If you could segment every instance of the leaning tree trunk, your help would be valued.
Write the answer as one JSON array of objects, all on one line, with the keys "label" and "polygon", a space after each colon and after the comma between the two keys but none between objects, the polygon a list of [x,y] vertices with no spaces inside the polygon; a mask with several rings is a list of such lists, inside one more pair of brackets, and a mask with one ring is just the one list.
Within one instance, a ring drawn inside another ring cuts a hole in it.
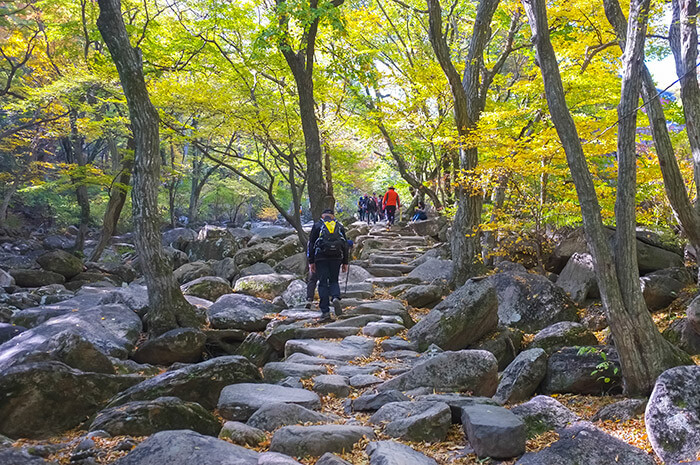
[{"label": "leaning tree trunk", "polygon": [[[662,105],[652,77],[647,67],[643,65],[642,72],[642,95],[647,105],[646,109],[650,124],[653,138],[667,196],[676,217],[681,227],[696,251],[700,251],[700,216],[694,208],[686,190],[685,181],[681,173],[674,151]],[[618,0],[604,0],[605,12],[608,19],[616,32],[618,40],[623,51],[626,45],[627,25],[625,17]],[[695,255],[700,264],[700,252]]]},{"label": "leaning tree trunk", "polygon": [[[700,213],[700,87],[698,83],[697,68],[698,47],[697,20],[697,5],[696,0],[672,0],[672,20],[669,32],[669,40],[673,54],[676,67],[676,72],[680,80],[682,106],[685,118],[686,131],[693,158],[696,192],[696,210]],[[697,248],[695,253],[700,254]]]},{"label": "leaning tree trunk", "polygon": [[[580,205],[587,240],[593,259],[602,300],[620,357],[626,392],[631,395],[649,394],[658,375],[667,369],[678,365],[691,363],[690,358],[663,338],[656,327],[647,309],[636,300],[629,302],[625,300],[603,224],[597,196],[576,127],[567,106],[557,60],[550,39],[546,11],[546,0],[522,0],[528,16],[536,49],[536,57],[541,69],[550,114],[564,149]],[[628,35],[627,43],[638,43],[644,28],[637,24],[642,13],[642,1],[632,2],[629,31],[635,31]],[[631,253],[628,247],[620,253]],[[628,57],[627,61],[640,58]]]},{"label": "leaning tree trunk", "polygon": [[[87,188],[85,181],[85,174],[84,172],[72,180],[76,185],[76,199],[80,209],[79,223],[78,232],[74,246],[74,250],[79,251],[83,250],[90,218],[90,206]],[[87,165],[87,161],[83,147],[83,138],[79,135],[77,125],[77,114],[72,110],[69,117],[70,121],[71,132],[69,144],[72,155],[73,161],[77,163],[78,169],[81,170]]]},{"label": "leaning tree trunk", "polygon": [[145,319],[149,333],[154,337],[177,327],[196,327],[201,325],[193,306],[186,301],[172,273],[172,267],[163,250],[159,228],[160,216],[157,200],[160,178],[161,159],[159,151],[159,116],[149,97],[144,78],[140,50],[132,47],[122,17],[120,0],[99,0],[100,12],[97,22],[98,27],[109,49],[118,71],[121,83],[127,100],[135,145],[132,199],[135,230],[135,244],[149,294],[149,311]]},{"label": "leaning tree trunk", "polygon": [[[110,193],[108,204],[103,219],[103,224],[99,240],[90,257],[90,261],[98,261],[111,239],[116,229],[124,205],[126,201],[129,186],[133,167],[133,159],[130,153],[128,156],[121,158],[121,166],[119,174],[115,178]],[[118,149],[115,142],[111,140],[114,159],[118,158]],[[129,138],[127,144],[127,149],[133,152],[133,138]]]}]

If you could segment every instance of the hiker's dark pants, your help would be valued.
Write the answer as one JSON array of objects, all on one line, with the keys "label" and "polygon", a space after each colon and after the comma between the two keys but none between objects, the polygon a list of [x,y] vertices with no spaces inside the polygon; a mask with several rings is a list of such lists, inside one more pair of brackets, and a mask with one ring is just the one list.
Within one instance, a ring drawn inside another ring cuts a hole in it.
[{"label": "hiker's dark pants", "polygon": [[307,301],[313,301],[315,296],[316,288],[318,281],[318,277],[317,272],[313,272],[315,273],[310,273],[307,282]]},{"label": "hiker's dark pants", "polygon": [[395,220],[396,206],[392,205],[388,205],[387,207],[386,205],[386,212],[387,220],[389,224],[393,225]]},{"label": "hiker's dark pants", "polygon": [[342,260],[318,260],[315,262],[316,266],[316,273],[318,277],[318,290],[320,301],[319,307],[322,313],[328,313],[330,310],[330,298],[340,298],[340,293],[339,276]]}]

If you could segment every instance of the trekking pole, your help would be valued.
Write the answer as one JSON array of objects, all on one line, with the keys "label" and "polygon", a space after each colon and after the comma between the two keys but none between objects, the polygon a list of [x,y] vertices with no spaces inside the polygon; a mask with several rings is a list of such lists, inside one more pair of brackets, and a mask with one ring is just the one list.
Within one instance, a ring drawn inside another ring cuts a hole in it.
[{"label": "trekking pole", "polygon": [[[346,274],[346,278],[344,295],[347,295],[348,284],[350,271],[350,265],[348,262],[348,268]],[[348,254],[349,258],[354,244],[353,242],[349,240]]]}]

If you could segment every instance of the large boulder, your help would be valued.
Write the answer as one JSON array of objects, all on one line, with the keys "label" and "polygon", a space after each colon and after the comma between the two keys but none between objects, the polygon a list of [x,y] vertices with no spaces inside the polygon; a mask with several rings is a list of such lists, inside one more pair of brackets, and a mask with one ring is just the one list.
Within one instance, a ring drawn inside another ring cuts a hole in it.
[{"label": "large boulder", "polygon": [[265,329],[269,321],[265,315],[275,312],[275,307],[269,302],[265,300],[247,295],[237,294],[228,294],[222,296],[212,305],[207,310],[208,317],[213,328],[220,329],[241,329],[247,331],[261,331]]},{"label": "large boulder", "polygon": [[190,430],[174,430],[156,433],[138,445],[126,456],[116,461],[114,465],[190,465],[197,464],[258,465],[260,454],[256,452],[210,436],[205,436]]},{"label": "large boulder", "polygon": [[497,373],[497,361],[491,352],[472,350],[453,351],[440,353],[424,361],[418,363],[406,372],[378,386],[376,390],[409,390],[421,387],[426,387],[444,391],[471,391],[474,395],[485,396],[492,396],[495,392],[498,384]]},{"label": "large boulder", "polygon": [[595,394],[609,393],[620,390],[622,381],[619,357],[616,350],[612,347],[600,347],[582,348],[576,347],[567,347],[549,356],[547,373],[541,385],[541,392],[549,394],[554,393]]},{"label": "large boulder", "polygon": [[205,276],[186,283],[181,286],[183,294],[205,299],[213,302],[222,296],[233,292],[229,281],[223,278],[215,276]]},{"label": "large boulder", "polygon": [[162,233],[162,244],[165,246],[170,246],[176,249],[184,252],[187,248],[187,246],[197,238],[197,233],[193,230],[188,228],[179,228],[171,229]]},{"label": "large boulder", "polygon": [[231,421],[227,421],[218,435],[219,439],[224,439],[236,444],[243,446],[256,447],[268,439],[264,431],[258,429],[240,422]]},{"label": "large boulder", "polygon": [[156,365],[170,365],[176,362],[193,363],[200,361],[202,357],[202,353],[206,342],[206,335],[200,330],[193,328],[177,328],[166,332],[141,344],[135,352],[132,358],[139,363],[146,363]]},{"label": "large boulder", "polygon": [[499,371],[504,370],[516,357],[522,348],[524,337],[524,333],[517,329],[506,327],[491,333],[474,344],[469,346],[468,349],[481,350],[485,350],[490,352],[497,358]]},{"label": "large boulder", "polygon": [[121,406],[104,409],[95,417],[90,426],[90,431],[105,431],[113,436],[148,436],[161,431],[184,429],[188,429],[210,436],[217,436],[222,426],[216,417],[196,402],[186,402],[176,397],[161,397],[153,400],[130,402]]},{"label": "large boulder", "polygon": [[214,261],[211,266],[216,276],[224,279],[229,283],[233,282],[240,275],[240,271],[236,265],[234,259],[230,257],[226,257],[223,259],[218,261]]},{"label": "large boulder", "polygon": [[396,438],[417,442],[433,442],[445,440],[451,425],[451,414],[450,407],[442,402],[419,401],[415,402],[390,402],[383,406],[369,418],[370,423],[384,425],[384,434]]},{"label": "large boulder", "polygon": [[307,287],[307,283],[301,280],[297,279],[297,280],[292,281],[285,291],[283,292],[281,296],[284,302],[288,308],[293,308],[302,306],[306,301]]},{"label": "large boulder", "polygon": [[462,425],[469,443],[479,458],[491,457],[496,458],[510,458],[520,456],[525,452],[526,432],[525,425],[521,419],[505,408],[482,404],[462,407]]},{"label": "large boulder", "polygon": [[574,303],[563,290],[555,285],[544,276],[527,273],[515,272],[507,272],[493,275],[485,279],[485,286],[496,288],[499,304],[498,309],[499,323],[504,326],[513,327],[529,333],[533,333],[559,321],[578,321],[577,309]]},{"label": "large boulder", "polygon": [[700,384],[700,366],[684,366],[670,369],[661,374],[657,380],[646,409],[645,420],[648,437],[655,452],[665,463],[685,462],[697,459],[700,454],[700,392],[698,388]]},{"label": "large boulder", "polygon": [[593,260],[592,256],[587,253],[574,253],[568,261],[566,265],[561,272],[557,280],[556,285],[563,289],[571,298],[575,302],[579,304],[583,303],[588,297],[594,297],[599,293],[598,289]]},{"label": "large boulder", "polygon": [[304,389],[286,387],[272,384],[260,384],[240,383],[227,386],[221,391],[217,407],[222,417],[228,420],[246,421],[261,407],[274,403],[287,403],[296,404],[309,409],[319,409],[321,405],[319,396],[315,393]]},{"label": "large boulder", "polygon": [[60,274],[67,279],[70,279],[82,272],[85,268],[81,260],[76,256],[62,250],[53,250],[55,251],[48,252],[40,256],[36,259],[40,266],[45,270]]},{"label": "large boulder", "polygon": [[287,288],[291,282],[296,279],[293,275],[268,274],[266,275],[256,275],[243,277],[237,280],[234,289],[235,292],[265,299],[272,300],[276,297],[281,296]]},{"label": "large boulder", "polygon": [[645,413],[646,407],[648,403],[646,399],[625,399],[608,405],[607,405],[598,410],[591,420],[592,421],[604,421],[625,422]]},{"label": "large boulder", "polygon": [[366,451],[370,458],[370,465],[438,465],[434,459],[430,458],[406,445],[393,441],[378,441],[376,442],[371,442],[366,446]]},{"label": "large boulder", "polygon": [[535,348],[521,352],[502,374],[494,399],[503,404],[510,402],[519,402],[528,399],[532,393],[536,390],[542,380],[545,376],[547,369],[547,355],[544,350]]},{"label": "large boulder", "polygon": [[319,375],[327,374],[328,370],[323,366],[301,363],[287,362],[268,362],[263,368],[263,374],[266,381],[271,382],[277,382],[289,377],[307,379]]},{"label": "large boulder", "polygon": [[372,354],[375,345],[374,340],[359,336],[348,336],[340,342],[310,339],[288,340],[285,345],[285,354],[287,357],[295,353],[300,353],[315,356],[321,356],[335,360],[351,360],[362,357],[368,357]]},{"label": "large boulder", "polygon": [[41,457],[31,454],[24,449],[14,448],[8,448],[0,451],[0,463],[7,465],[54,465],[56,462],[47,462]]},{"label": "large boulder", "polygon": [[251,415],[247,422],[248,425],[265,431],[273,431],[281,427],[291,425],[313,423],[329,423],[333,421],[333,417],[321,413],[304,407],[295,403],[281,403],[274,401],[262,406]]},{"label": "large boulder", "polygon": [[67,329],[50,338],[47,342],[45,352],[55,359],[62,362],[71,367],[86,372],[90,372],[112,374],[116,373],[114,367],[110,359],[91,342],[78,333],[71,329]]},{"label": "large boulder", "polygon": [[649,455],[643,451],[607,434],[589,423],[579,422],[559,432],[560,439],[548,447],[538,452],[526,453],[515,465],[577,465],[581,464],[592,465],[654,465],[656,461]]},{"label": "large boulder", "polygon": [[[81,336],[106,355],[125,358],[132,352],[142,329],[142,323],[138,315],[124,305],[112,304],[102,305],[98,307],[90,305],[84,307],[80,306],[80,302],[77,300],[61,302],[62,307],[58,315],[24,332],[10,340],[0,346],[0,370],[20,362],[29,354],[36,351],[45,352],[48,341],[58,334],[67,330]],[[45,307],[38,307],[36,313],[38,316]]]},{"label": "large boulder", "polygon": [[276,250],[277,246],[271,243],[262,243],[247,247],[237,252],[234,257],[235,264],[240,268],[244,268],[263,261],[265,255]]},{"label": "large boulder", "polygon": [[419,279],[423,282],[430,283],[444,281],[449,282],[452,276],[452,260],[445,260],[434,258],[436,259],[430,259],[419,265],[407,275],[410,277]]},{"label": "large boulder", "polygon": [[425,350],[430,344],[436,344],[444,350],[460,350],[477,341],[485,335],[495,329],[498,323],[498,300],[495,291],[482,280],[470,280],[435,307],[432,311],[409,330],[408,336],[410,340],[417,342],[420,350]]},{"label": "large boulder", "polygon": [[301,252],[288,257],[281,261],[274,267],[274,271],[281,274],[289,274],[299,276],[303,276],[307,274],[307,258],[305,253]]},{"label": "large boulder", "polygon": [[123,376],[94,373],[84,373],[59,362],[40,362],[28,363],[0,371],[0,390],[3,394],[0,398],[0,433],[15,438],[42,438],[61,433],[78,425],[87,417],[97,412],[115,394],[142,380],[137,376]]},{"label": "large boulder", "polygon": [[649,310],[653,312],[666,308],[677,298],[683,288],[694,283],[693,275],[686,268],[670,268],[650,273],[640,278],[643,296]]},{"label": "large boulder", "polygon": [[353,411],[376,411],[386,404],[398,402],[410,401],[410,398],[398,391],[394,390],[387,390],[378,392],[367,391],[358,397],[350,401],[350,409]]},{"label": "large boulder", "polygon": [[404,300],[411,306],[415,308],[431,308],[438,303],[439,303],[442,297],[443,291],[442,286],[432,285],[424,285],[410,286],[409,284],[409,288],[400,295],[400,298]]},{"label": "large boulder", "polygon": [[202,277],[215,275],[214,271],[210,265],[204,262],[192,262],[184,264],[176,269],[173,273],[174,277],[181,285],[195,280]]},{"label": "large boulder", "polygon": [[578,416],[554,398],[547,396],[539,395],[529,401],[517,406],[511,408],[511,411],[522,419],[526,426],[528,437],[531,438],[548,431],[563,428],[572,423],[578,421]]},{"label": "large boulder", "polygon": [[233,257],[238,250],[238,243],[230,232],[225,228],[208,225],[199,231],[197,238],[189,243],[186,251],[192,260],[220,260],[226,257]]},{"label": "large boulder", "polygon": [[270,450],[297,457],[312,456],[318,457],[327,452],[339,453],[350,452],[355,444],[364,438],[373,439],[374,435],[372,428],[359,426],[339,425],[320,425],[316,426],[286,426],[276,431],[270,445]]},{"label": "large boulder", "polygon": [[593,346],[598,344],[598,339],[591,331],[581,324],[573,322],[566,321],[559,322],[549,326],[538,332],[529,347],[532,348],[540,348],[551,354],[565,347],[582,346]]},{"label": "large boulder", "polygon": [[142,382],[122,392],[111,400],[109,407],[115,407],[132,401],[145,400],[151,400],[165,396],[174,396],[186,401],[197,402],[207,409],[214,409],[217,404],[221,390],[226,386],[236,383],[257,382],[261,380],[261,376],[257,368],[242,356],[223,356],[164,373]]},{"label": "large boulder", "polygon": [[15,281],[17,286],[31,288],[35,288],[55,284],[63,284],[66,280],[64,276],[60,274],[51,271],[31,269],[15,269],[10,270],[10,274]]},{"label": "large boulder", "polygon": [[15,337],[26,330],[28,328],[7,323],[0,323],[0,345],[6,342]]}]

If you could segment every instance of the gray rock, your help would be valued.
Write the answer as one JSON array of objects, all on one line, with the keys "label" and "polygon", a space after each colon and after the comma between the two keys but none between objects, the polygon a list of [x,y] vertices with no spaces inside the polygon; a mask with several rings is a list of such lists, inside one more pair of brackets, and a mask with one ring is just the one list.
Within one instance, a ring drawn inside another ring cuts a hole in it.
[{"label": "gray rock", "polygon": [[[361,303],[353,308],[348,308],[344,310],[344,315],[348,316],[369,315],[392,316],[400,317],[405,327],[410,328],[414,323],[406,307],[402,302],[395,300],[380,300],[378,301],[371,301]],[[344,298],[343,303],[348,302]]]},{"label": "gray rock", "polygon": [[447,404],[451,408],[452,423],[457,424],[461,424],[462,408],[466,406],[479,405],[483,404],[496,406],[498,405],[493,399],[486,397],[477,397],[454,393],[448,393],[446,394],[427,394],[414,396],[416,401],[424,401],[439,402]]},{"label": "gray rock", "polygon": [[[278,352],[283,352],[287,342],[291,340],[297,339],[301,340],[306,339],[343,338],[357,334],[360,328],[354,327],[330,326],[329,325],[321,326],[304,326],[302,321],[290,324],[279,324],[272,330],[267,338],[267,342]],[[337,321],[342,323],[342,320]]]},{"label": "gray rock", "polygon": [[430,283],[441,281],[449,282],[452,275],[452,260],[430,259],[419,265],[407,275],[411,278],[416,278],[423,282]]},{"label": "gray rock", "polygon": [[188,228],[184,228],[179,228],[171,229],[162,233],[162,244],[165,246],[170,246],[181,251],[185,251],[188,245],[197,238],[197,233],[193,230]]},{"label": "gray rock", "polygon": [[380,345],[383,351],[407,350],[416,351],[418,350],[418,344],[414,341],[409,341],[399,337],[393,337],[388,339],[381,341]]},{"label": "gray rock", "polygon": [[684,268],[670,268],[650,273],[640,278],[643,296],[649,310],[653,312],[666,308],[676,299],[683,288],[694,283],[692,275]]},{"label": "gray rock", "polygon": [[193,328],[178,328],[166,332],[159,336],[148,340],[138,347],[132,358],[139,363],[146,363],[156,365],[170,365],[176,362],[191,363],[195,363],[201,360],[206,340],[206,335],[200,330]]},{"label": "gray rock", "polygon": [[499,371],[504,370],[515,358],[521,350],[523,345],[524,333],[518,329],[510,328],[504,328],[490,334],[483,338],[475,344],[469,346],[470,349],[479,350],[485,350],[490,352],[497,358]]},{"label": "gray rock", "polygon": [[228,294],[221,297],[212,305],[207,310],[210,322],[213,328],[220,329],[241,329],[247,331],[261,331],[265,329],[269,320],[265,316],[276,311],[274,307],[269,301],[250,296],[238,294]]},{"label": "gray rock", "polygon": [[73,368],[86,372],[90,372],[111,374],[115,373],[114,366],[107,356],[102,352],[91,342],[72,330],[66,330],[50,338],[46,347],[46,352],[50,353],[52,357],[60,361]]},{"label": "gray rock", "polygon": [[227,294],[231,294],[233,290],[230,285],[230,282],[223,278],[215,276],[205,276],[183,284],[181,288],[184,294],[208,300],[214,302],[220,297]]},{"label": "gray rock", "polygon": [[610,404],[603,407],[594,415],[591,421],[616,421],[625,422],[645,413],[647,403],[647,399],[627,399]]},{"label": "gray rock", "polygon": [[438,465],[434,459],[430,458],[406,445],[392,441],[379,441],[369,443],[366,449],[367,453],[370,457],[370,465]]},{"label": "gray rock", "polygon": [[354,411],[367,412],[376,411],[385,405],[391,403],[411,401],[409,400],[411,399],[399,391],[395,390],[387,390],[374,393],[372,392],[366,392],[360,396],[352,400],[351,405],[351,410]]},{"label": "gray rock", "polygon": [[275,270],[271,266],[266,263],[261,262],[247,266],[240,271],[240,277],[244,277],[260,275],[266,275],[275,274]]},{"label": "gray rock", "polygon": [[564,429],[560,433],[560,439],[548,447],[539,452],[525,454],[515,465],[576,465],[580,464],[593,465],[608,465],[612,464],[629,465],[651,465],[655,463],[654,459],[645,452],[607,434],[588,423],[581,422]]},{"label": "gray rock", "polygon": [[295,278],[293,275],[268,274],[266,275],[256,275],[243,277],[237,280],[234,287],[234,291],[238,293],[249,295],[270,300],[282,295],[289,285]]},{"label": "gray rock", "polygon": [[511,412],[520,417],[524,422],[527,429],[528,437],[531,438],[548,431],[565,427],[569,424],[577,421],[579,417],[558,401],[548,396],[539,395],[529,401],[518,406],[511,408]]},{"label": "gray rock", "polygon": [[214,271],[209,264],[202,262],[193,262],[184,264],[176,269],[173,274],[177,281],[181,285],[199,278],[207,276],[214,276]]},{"label": "gray rock", "polygon": [[545,376],[547,369],[547,355],[543,349],[536,348],[521,352],[502,374],[494,399],[498,402],[502,404],[513,402],[519,402],[527,400],[535,391]]},{"label": "gray rock", "polygon": [[54,284],[62,284],[66,281],[63,275],[53,272],[44,270],[24,269],[14,269],[9,271],[18,286],[23,287],[34,288]]},{"label": "gray rock", "polygon": [[128,402],[127,404],[102,410],[90,425],[90,431],[105,431],[113,436],[149,436],[160,431],[184,429],[189,429],[208,436],[216,436],[221,429],[221,425],[216,417],[197,403],[183,401],[175,397],[161,397],[153,400]]},{"label": "gray rock", "polygon": [[26,450],[20,449],[9,448],[7,449],[0,450],[0,462],[4,465],[50,465],[56,462],[47,462],[42,458],[38,456],[30,454]]},{"label": "gray rock", "polygon": [[258,465],[259,455],[258,453],[216,438],[205,436],[189,430],[161,431],[139,444],[126,456],[116,461],[114,465],[182,465],[205,464],[247,465]]},{"label": "gray rock", "polygon": [[[541,386],[541,392],[549,394],[550,393],[599,394],[619,390],[622,382],[619,358],[615,349],[607,346],[594,347],[593,351],[579,354],[580,350],[578,347],[567,347],[549,356],[547,372]],[[603,362],[608,363],[606,367],[598,367]]]},{"label": "gray rock", "polygon": [[258,465],[301,465],[299,462],[288,456],[284,454],[280,454],[275,452],[265,452],[260,454],[258,461]]},{"label": "gray rock", "polygon": [[401,294],[401,298],[406,301],[411,306],[417,308],[431,308],[441,301],[443,291],[441,286],[433,285],[420,285],[416,286],[412,286]]},{"label": "gray rock", "polygon": [[217,404],[221,390],[232,383],[255,382],[262,380],[257,368],[242,356],[223,356],[164,373],[142,382],[122,392],[110,402],[109,407],[122,405],[128,402],[140,400],[150,400],[165,396],[174,396],[186,401],[197,402],[207,409],[214,409]]},{"label": "gray rock", "polygon": [[700,394],[698,390],[700,383],[700,366],[684,366],[670,369],[661,374],[657,380],[653,391],[648,403],[645,415],[645,423],[649,439],[656,454],[665,462],[678,462],[695,460],[700,453]]},{"label": "gray rock", "polygon": [[314,385],[313,386],[313,390],[317,393],[324,396],[332,394],[338,397],[347,397],[350,393],[350,388],[348,378],[340,375],[320,375],[313,378]]},{"label": "gray rock", "polygon": [[297,404],[310,409],[320,409],[321,404],[319,396],[315,393],[304,389],[297,389],[271,384],[260,384],[240,383],[227,386],[221,391],[217,407],[222,417],[228,420],[246,421],[260,408],[271,403],[284,403]]},{"label": "gray rock", "polygon": [[225,280],[230,284],[232,282],[239,276],[240,272],[238,268],[235,264],[234,258],[229,257],[225,257],[224,259],[217,261],[213,262],[212,269],[217,277],[223,278]]},{"label": "gray rock", "polygon": [[315,356],[322,356],[336,360],[352,360],[361,357],[367,357],[371,355],[374,349],[375,344],[373,340],[364,337],[356,336],[350,336],[345,338],[341,342],[314,340],[289,340],[285,345],[285,354],[288,358],[291,354],[300,353]]},{"label": "gray rock", "polygon": [[474,405],[463,407],[462,412],[462,423],[467,439],[479,458],[489,457],[496,458],[510,458],[520,456],[525,452],[526,430],[524,422],[518,417],[505,408],[487,405]]},{"label": "gray rock", "polygon": [[237,253],[239,247],[238,243],[232,234],[225,228],[209,225],[205,225],[199,232],[195,240],[191,241],[187,247],[186,251],[192,260],[220,260],[226,257],[232,257]]},{"label": "gray rock", "polygon": [[426,316],[417,323],[408,333],[409,339],[418,343],[419,349],[424,350],[431,344],[435,344],[445,350],[460,350],[477,341],[495,328],[498,322],[498,302],[495,291],[488,286],[488,282],[484,280],[470,280],[439,304]]},{"label": "gray rock", "polygon": [[354,445],[363,438],[374,439],[374,431],[370,428],[357,426],[335,425],[321,425],[317,426],[286,426],[278,430],[274,435],[269,450],[297,457],[312,456],[320,456],[327,452],[341,453],[351,451]]},{"label": "gray rock", "polygon": [[269,382],[278,382],[288,377],[292,377],[306,379],[319,375],[327,374],[328,373],[327,369],[323,366],[289,362],[268,362],[263,368],[263,375],[265,380]]},{"label": "gray rock", "polygon": [[403,325],[395,323],[381,322],[373,322],[369,323],[363,328],[362,333],[366,336],[379,338],[380,337],[390,337],[395,335],[406,329]]},{"label": "gray rock", "polygon": [[407,372],[385,382],[377,387],[378,390],[409,390],[421,387],[425,387],[449,391],[470,391],[476,395],[490,396],[494,394],[497,386],[497,363],[495,357],[490,353],[485,351],[463,350],[461,351],[440,353],[429,359],[418,363]]},{"label": "gray rock", "polygon": [[80,259],[74,255],[62,250],[53,250],[55,251],[48,252],[40,256],[36,259],[39,264],[44,270],[62,275],[67,279],[70,279],[82,272],[85,268],[84,265]]},{"label": "gray rock", "polygon": [[424,441],[429,442],[441,441],[445,439],[451,425],[451,410],[447,404],[440,402],[419,401],[413,402],[397,402],[386,404],[370,417],[370,423],[377,424],[384,424],[384,434],[393,437],[416,442]]},{"label": "gray rock", "polygon": [[115,394],[140,381],[141,377],[102,374],[81,372],[59,362],[27,363],[0,371],[0,392],[4,393],[0,401],[0,433],[15,438],[41,438],[61,433],[80,424],[86,417],[95,413]]},{"label": "gray rock", "polygon": [[589,296],[594,297],[598,292],[593,260],[592,256],[587,253],[574,253],[568,261],[560,274],[556,284],[561,288],[570,296],[572,300],[578,304],[583,303]]},{"label": "gray rock", "polygon": [[258,446],[267,439],[266,434],[261,430],[240,422],[232,421],[227,421],[219,433],[219,439],[224,439],[241,446],[257,447]]},{"label": "gray rock", "polygon": [[533,333],[559,321],[578,321],[577,307],[562,289],[556,286],[544,276],[527,273],[518,273],[510,272],[492,275],[485,279],[487,287],[494,287],[498,295],[498,313],[500,325],[517,328],[528,333]]},{"label": "gray rock", "polygon": [[261,406],[247,421],[248,425],[264,431],[273,431],[284,426],[308,423],[329,423],[334,420],[332,417],[309,409],[297,404],[272,402]]},{"label": "gray rock", "polygon": [[349,380],[350,386],[354,387],[359,389],[380,384],[385,380],[374,375],[364,374],[353,375]]},{"label": "gray rock", "polygon": [[322,455],[316,463],[316,465],[352,465],[351,463],[344,460],[334,454],[330,453],[326,453]]},{"label": "gray rock", "polygon": [[240,355],[245,357],[254,364],[259,367],[264,366],[270,359],[276,350],[268,343],[263,335],[256,333],[250,333],[238,347],[235,352],[235,355]]},{"label": "gray rock", "polygon": [[4,270],[0,269],[0,287],[8,287],[13,286],[16,284],[14,278],[8,273]]},{"label": "gray rock", "polygon": [[307,259],[305,253],[302,252],[286,258],[278,263],[274,268],[274,272],[282,274],[289,274],[299,276],[303,276],[307,274]]},{"label": "gray rock", "polygon": [[6,342],[15,337],[21,333],[28,329],[21,326],[5,323],[0,323],[0,345]]},{"label": "gray rock", "polygon": [[291,282],[287,289],[283,292],[281,296],[285,303],[289,307],[296,307],[301,306],[306,302],[307,284],[303,281],[298,279]]},{"label": "gray rock", "polygon": [[582,346],[593,346],[598,345],[598,340],[593,333],[580,323],[566,321],[553,324],[538,332],[529,347],[532,348],[542,348],[549,354],[553,353],[565,347]]}]

